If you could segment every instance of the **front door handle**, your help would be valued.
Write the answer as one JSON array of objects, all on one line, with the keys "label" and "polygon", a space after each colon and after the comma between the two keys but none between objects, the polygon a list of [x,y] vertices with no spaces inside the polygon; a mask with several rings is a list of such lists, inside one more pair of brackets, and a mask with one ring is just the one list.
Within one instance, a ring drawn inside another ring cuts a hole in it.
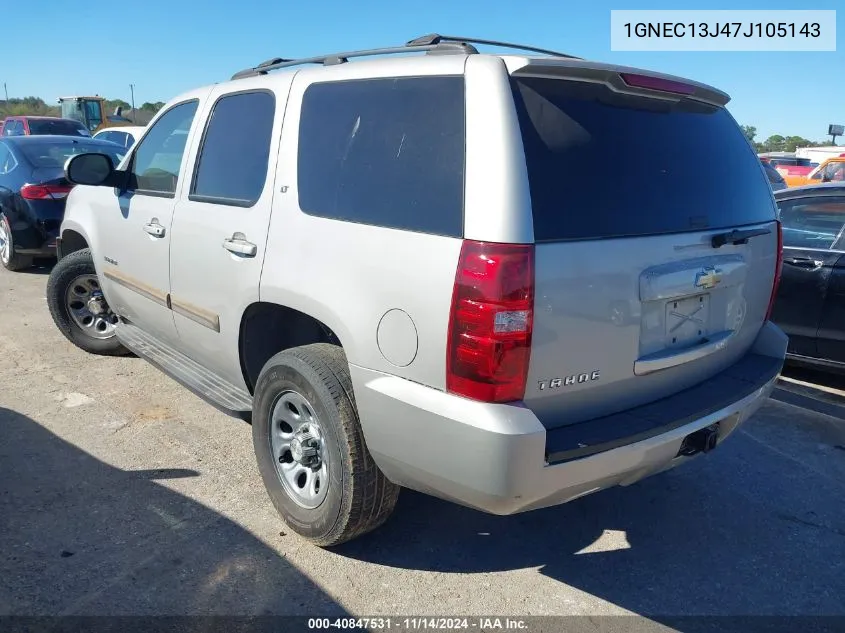
[{"label": "front door handle", "polygon": [[234,233],[232,237],[224,240],[222,246],[227,250],[235,254],[245,257],[254,257],[257,252],[257,246],[251,242],[247,241],[243,233]]},{"label": "front door handle", "polygon": [[807,257],[791,257],[784,259],[784,263],[798,267],[814,269],[822,267],[825,262]]},{"label": "front door handle", "polygon": [[149,223],[143,225],[143,230],[147,233],[155,237],[160,238],[165,236],[165,227],[160,224],[157,218],[153,218]]}]

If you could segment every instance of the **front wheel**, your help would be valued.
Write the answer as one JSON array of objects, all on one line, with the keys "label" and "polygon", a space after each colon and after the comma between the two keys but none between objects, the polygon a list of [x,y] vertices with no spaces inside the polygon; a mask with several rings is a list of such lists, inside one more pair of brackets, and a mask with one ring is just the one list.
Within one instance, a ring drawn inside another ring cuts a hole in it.
[{"label": "front wheel", "polygon": [[318,546],[332,546],[348,541],[373,530],[385,522],[394,509],[400,488],[388,480],[374,462],[366,447],[356,408],[347,362],[341,347],[320,343],[283,351],[270,359],[262,371],[256,385],[252,422],[253,439],[259,471],[272,502],[288,526],[297,533]]},{"label": "front wheel", "polygon": [[72,253],[59,260],[49,275],[46,296],[51,315],[56,325],[65,337],[81,349],[93,354],[115,356],[128,354],[128,350],[117,339],[115,330],[118,323],[118,317],[110,309],[101,290],[90,249],[83,249]]}]

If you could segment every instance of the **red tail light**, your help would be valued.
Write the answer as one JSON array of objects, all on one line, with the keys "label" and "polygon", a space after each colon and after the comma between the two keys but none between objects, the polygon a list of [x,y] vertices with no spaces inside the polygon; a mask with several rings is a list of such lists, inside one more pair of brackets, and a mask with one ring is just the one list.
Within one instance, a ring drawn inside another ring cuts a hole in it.
[{"label": "red tail light", "polygon": [[32,200],[55,200],[65,198],[71,190],[72,186],[46,185],[39,185],[27,184],[22,187],[20,191],[21,196],[25,199]]},{"label": "red tail light", "polygon": [[692,95],[695,91],[695,87],[688,84],[652,76],[627,73],[621,73],[622,80],[629,86],[649,89],[685,95]]},{"label": "red tail light", "polygon": [[530,356],[533,321],[534,283],[534,245],[488,243],[465,240],[462,246],[454,287],[449,327],[447,354],[447,390],[451,393],[486,402],[504,402],[521,400],[524,394]]},{"label": "red tail light", "polygon": [[783,244],[782,225],[780,221],[777,221],[777,254],[775,276],[772,291],[766,316],[766,320],[770,319],[772,314],[782,274],[783,260]]}]

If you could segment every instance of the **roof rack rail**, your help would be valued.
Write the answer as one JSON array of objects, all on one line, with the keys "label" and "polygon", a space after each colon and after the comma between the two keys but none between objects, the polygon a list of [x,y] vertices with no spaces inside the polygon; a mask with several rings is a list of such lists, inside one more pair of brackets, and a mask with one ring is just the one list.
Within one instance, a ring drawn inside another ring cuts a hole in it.
[{"label": "roof rack rail", "polygon": [[305,64],[314,64],[333,65],[347,62],[350,58],[372,56],[424,52],[435,53],[449,53],[474,54],[479,51],[469,44],[445,42],[426,45],[402,46],[327,54],[307,58],[295,59],[274,58],[266,61],[255,67],[242,70],[232,76],[232,80],[247,77],[266,74],[270,71]]},{"label": "roof rack rail", "polygon": [[436,33],[419,37],[407,42],[406,46],[413,47],[435,45],[445,43],[451,43],[487,45],[520,50],[535,52],[552,56],[574,59],[583,59],[579,57],[565,53],[524,45],[493,40],[489,40],[442,35]]},{"label": "roof rack rail", "polygon": [[576,59],[582,58],[564,53],[517,44],[489,40],[430,34],[409,41],[403,46],[336,53],[298,59],[274,58],[261,63],[257,66],[239,71],[232,76],[232,80],[241,78],[266,74],[273,70],[305,64],[314,64],[333,65],[347,62],[351,58],[384,55],[425,52],[429,54],[475,54],[479,52],[473,44],[488,45],[535,52],[557,57]]}]

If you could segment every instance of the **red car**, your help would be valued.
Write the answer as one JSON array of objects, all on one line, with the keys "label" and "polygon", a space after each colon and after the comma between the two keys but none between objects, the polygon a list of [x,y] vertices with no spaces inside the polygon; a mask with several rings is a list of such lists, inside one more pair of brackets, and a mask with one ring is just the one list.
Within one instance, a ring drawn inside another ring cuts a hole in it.
[{"label": "red car", "polygon": [[70,119],[56,117],[36,116],[9,116],[2,123],[0,130],[0,136],[52,135],[63,135],[91,137],[90,132],[83,123]]}]

